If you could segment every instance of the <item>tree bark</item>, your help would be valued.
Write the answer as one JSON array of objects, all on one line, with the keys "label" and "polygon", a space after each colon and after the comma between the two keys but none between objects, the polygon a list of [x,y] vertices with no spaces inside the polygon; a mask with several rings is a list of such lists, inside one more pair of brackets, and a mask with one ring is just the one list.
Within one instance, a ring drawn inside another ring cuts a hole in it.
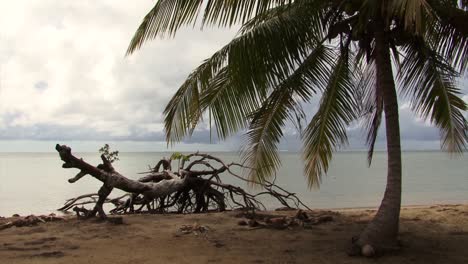
[{"label": "tree bark", "polygon": [[66,146],[57,144],[56,149],[59,153],[61,160],[65,162],[62,166],[64,168],[75,168],[81,171],[73,178],[68,181],[71,183],[75,182],[84,176],[88,174],[101,181],[103,185],[98,192],[99,198],[93,210],[89,212],[87,216],[90,217],[95,216],[97,212],[101,218],[107,218],[102,207],[106,199],[114,187],[124,191],[136,194],[142,194],[147,200],[164,197],[180,190],[186,186],[186,181],[187,177],[181,178],[166,171],[164,177],[158,182],[142,182],[129,179],[123,176],[115,170],[109,161],[102,154],[101,158],[104,163],[95,167],[87,163],[81,159],[76,158],[71,152],[70,148]]},{"label": "tree bark", "polygon": [[[93,217],[97,214],[102,218],[107,218],[103,208],[103,203],[112,203],[116,207],[109,212],[112,213],[141,212],[145,206],[148,213],[169,212],[172,208],[172,212],[187,213],[206,212],[210,210],[224,211],[228,207],[252,210],[259,209],[265,209],[264,205],[256,198],[261,195],[269,195],[275,198],[286,207],[291,208],[290,202],[294,203],[296,208],[301,206],[310,210],[295,194],[288,192],[272,182],[259,183],[243,178],[232,171],[231,167],[245,168],[242,164],[234,163],[226,164],[218,158],[208,154],[198,153],[199,152],[184,156],[177,171],[171,172],[172,157],[168,159],[163,159],[145,176],[137,180],[128,179],[116,171],[103,154],[101,158],[103,163],[95,167],[71,154],[71,148],[57,144],[56,149],[64,163],[62,168],[75,168],[81,171],[68,181],[72,184],[88,174],[104,183],[97,194],[84,195],[68,200],[60,210],[66,211],[73,207],[78,216]],[[249,194],[240,187],[223,183],[219,175],[225,172],[247,183],[257,184],[263,188],[263,192],[256,194]],[[107,198],[114,188],[128,192],[128,194],[112,199]],[[95,204],[94,208],[90,210],[76,205]],[[141,205],[138,209],[134,210],[134,205]],[[191,161],[186,167],[185,161]],[[120,200],[129,197],[126,201]],[[159,171],[162,165],[163,170]]]},{"label": "tree bark", "polygon": [[398,248],[398,240],[399,220],[401,201],[401,182],[402,178],[400,136],[398,106],[397,97],[391,63],[388,40],[386,39],[384,22],[380,19],[376,22],[375,39],[376,43],[375,48],[375,59],[377,70],[377,89],[381,89],[383,93],[384,108],[386,129],[388,162],[387,183],[383,199],[379,208],[375,216],[359,237],[356,244],[362,248],[366,245],[371,245],[373,253]]}]

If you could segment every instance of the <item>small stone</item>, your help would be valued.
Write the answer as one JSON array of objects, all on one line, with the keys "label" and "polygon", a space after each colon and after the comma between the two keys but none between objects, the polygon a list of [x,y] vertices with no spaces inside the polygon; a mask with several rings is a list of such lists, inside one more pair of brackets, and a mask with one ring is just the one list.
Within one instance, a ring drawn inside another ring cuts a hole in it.
[{"label": "small stone", "polygon": [[249,224],[244,220],[240,220],[236,223],[241,226],[245,226]]},{"label": "small stone", "polygon": [[252,227],[256,227],[260,224],[256,221],[254,220],[249,220],[248,223],[249,226]]},{"label": "small stone", "polygon": [[222,242],[218,240],[214,240],[213,243],[214,241],[214,245],[216,248],[220,248],[225,246],[226,245]]},{"label": "small stone", "polygon": [[13,214],[12,217],[20,217],[20,215],[18,214]]},{"label": "small stone", "polygon": [[367,244],[363,246],[361,250],[362,255],[366,257],[371,257],[375,255],[375,251],[373,247],[371,245]]}]

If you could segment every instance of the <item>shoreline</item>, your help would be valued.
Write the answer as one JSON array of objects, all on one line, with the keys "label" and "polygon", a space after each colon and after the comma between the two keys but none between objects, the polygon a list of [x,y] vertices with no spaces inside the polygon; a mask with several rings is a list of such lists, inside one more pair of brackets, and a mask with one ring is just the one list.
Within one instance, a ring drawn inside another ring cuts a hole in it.
[{"label": "shoreline", "polygon": [[[403,205],[402,204],[401,209],[409,209],[426,208],[430,208],[434,206],[459,206],[468,205],[468,201],[464,202],[460,202],[448,203],[440,202],[442,203],[422,204],[417,204]],[[379,206],[374,206],[376,207],[370,206],[359,206],[357,207],[346,207],[330,208],[318,209],[320,210],[341,211],[350,211],[369,210],[377,210]]]},{"label": "shoreline", "polygon": [[[324,216],[329,220],[311,225],[297,225],[279,229],[266,226],[251,227],[247,225],[238,225],[242,221],[248,220],[242,211],[215,212],[202,214],[123,215],[124,224],[117,225],[106,221],[80,220],[73,216],[67,216],[65,221],[48,222],[29,227],[14,227],[0,231],[0,259],[12,264],[90,263],[202,263],[361,263],[369,260],[358,257],[351,258],[346,254],[351,238],[360,232],[372,218],[376,208],[362,207],[339,209],[319,209],[305,212],[314,220]],[[403,245],[403,250],[373,260],[373,262],[384,263],[420,264],[427,263],[468,263],[468,252],[465,247],[468,242],[468,204],[433,204],[406,206],[402,207],[400,222],[400,239]],[[294,211],[262,211],[257,214],[263,217],[284,218],[293,217],[298,213]],[[1,224],[9,219],[0,219]]]},{"label": "shoreline", "polygon": [[[331,211],[342,212],[351,211],[372,210],[376,210],[380,207],[378,206],[366,206],[344,207],[327,207],[321,208],[323,207],[312,208],[311,207],[312,211]],[[429,208],[436,206],[461,206],[465,205],[468,206],[468,200],[463,202],[456,202],[452,203],[448,202],[433,203],[427,204],[416,204],[402,205],[401,209]],[[65,213],[58,210],[39,214],[17,214],[21,216],[36,215],[48,215],[53,214],[59,216],[73,216],[76,214],[71,211]],[[265,212],[281,211],[282,206],[274,209],[268,210],[262,210]],[[8,216],[8,215],[0,215],[0,219],[7,219],[13,217],[13,215]],[[235,210],[227,210],[227,212],[232,211],[237,211]],[[307,211],[307,209],[303,209],[301,210]],[[292,211],[297,209],[291,209]],[[125,214],[121,216],[126,216]]]}]

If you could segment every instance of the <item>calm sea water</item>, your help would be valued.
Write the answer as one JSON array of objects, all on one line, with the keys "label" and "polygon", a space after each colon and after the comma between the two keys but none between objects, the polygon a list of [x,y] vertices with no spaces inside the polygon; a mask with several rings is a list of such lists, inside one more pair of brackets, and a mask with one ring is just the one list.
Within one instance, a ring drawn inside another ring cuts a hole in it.
[{"label": "calm sea water", "polygon": [[[93,178],[88,176],[73,184],[68,184],[67,179],[74,176],[78,171],[74,169],[62,169],[57,153],[0,153],[0,216],[8,216],[15,213],[22,214],[36,214],[53,212],[62,205],[65,200],[78,195],[97,192],[101,184]],[[324,176],[320,189],[308,189],[303,173],[300,153],[281,153],[282,166],[277,175],[277,183],[288,190],[297,193],[306,204],[313,208],[343,208],[347,207],[376,206],[380,203],[384,191],[386,178],[386,153],[377,151],[370,169],[366,164],[366,152],[343,152],[335,154],[328,175]],[[442,203],[468,203],[468,155],[452,158],[448,154],[440,152],[403,152],[403,205]],[[120,153],[120,160],[115,163],[116,170],[131,178],[139,178],[138,172],[144,171],[162,157],[171,155],[169,153]],[[99,164],[98,153],[77,153],[76,155],[93,164]],[[213,153],[227,162],[239,162],[238,153]],[[265,202],[271,209],[280,205],[266,198]],[[222,175],[227,182],[238,183],[227,175]],[[115,191],[110,196],[117,196],[119,192]]]}]

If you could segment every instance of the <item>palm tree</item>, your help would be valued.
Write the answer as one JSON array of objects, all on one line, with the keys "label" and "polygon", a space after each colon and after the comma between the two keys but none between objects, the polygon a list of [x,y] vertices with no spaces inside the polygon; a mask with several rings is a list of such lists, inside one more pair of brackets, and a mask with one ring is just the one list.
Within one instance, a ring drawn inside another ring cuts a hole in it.
[{"label": "palm tree", "polygon": [[457,84],[457,77],[467,73],[468,35],[467,1],[439,0],[238,0],[233,1],[159,0],[146,16],[131,41],[127,53],[131,54],[145,42],[159,36],[174,36],[181,27],[201,21],[202,26],[229,27],[238,24],[243,25],[233,40],[210,57],[191,73],[165,108],[165,128],[168,143],[178,141],[191,134],[205,112],[212,114],[218,137],[224,139],[239,131],[245,131],[248,139],[242,154],[246,164],[257,169],[250,176],[259,180],[266,179],[281,165],[276,146],[283,135],[282,129],[288,119],[300,124],[306,120],[302,106],[315,95],[322,95],[318,110],[302,132],[305,172],[310,187],[319,185],[323,174],[327,172],[333,151],[347,144],[347,126],[352,122],[361,121],[366,131],[369,148],[368,159],[370,164],[378,130],[384,112],[388,158],[387,184],[383,199],[375,217],[354,242],[355,247],[382,251],[398,247],[398,234],[401,199],[401,148],[396,84],[402,96],[409,100],[414,111],[437,126],[441,132],[441,148],[453,153],[462,153],[467,144],[467,122],[463,115],[467,108]]}]

